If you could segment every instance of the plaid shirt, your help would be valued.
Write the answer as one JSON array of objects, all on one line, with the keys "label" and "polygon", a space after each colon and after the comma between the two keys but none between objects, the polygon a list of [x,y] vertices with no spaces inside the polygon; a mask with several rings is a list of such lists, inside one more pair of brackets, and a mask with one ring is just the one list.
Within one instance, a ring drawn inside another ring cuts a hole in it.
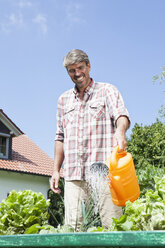
[{"label": "plaid shirt", "polygon": [[86,180],[89,174],[91,164],[98,161],[103,162],[109,157],[115,142],[114,139],[115,123],[118,118],[123,115],[129,117],[128,112],[124,105],[122,97],[117,89],[113,85],[106,83],[97,83],[92,81],[85,91],[83,100],[80,100],[76,88],[67,91],[62,94],[58,100],[57,115],[57,130],[55,139],[64,142],[64,152],[65,156],[64,165],[64,176],[65,180]]}]

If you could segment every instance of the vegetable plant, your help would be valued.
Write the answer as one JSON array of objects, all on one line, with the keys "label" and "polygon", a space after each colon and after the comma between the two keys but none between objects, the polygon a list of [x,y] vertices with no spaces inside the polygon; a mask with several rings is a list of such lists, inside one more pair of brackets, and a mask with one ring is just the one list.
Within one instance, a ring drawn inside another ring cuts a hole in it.
[{"label": "vegetable plant", "polygon": [[48,223],[49,213],[48,215],[47,209],[49,205],[49,200],[46,201],[42,193],[36,193],[30,190],[18,191],[12,190],[7,198],[1,202],[0,207],[0,235],[22,234],[37,233],[38,233],[41,228]]}]

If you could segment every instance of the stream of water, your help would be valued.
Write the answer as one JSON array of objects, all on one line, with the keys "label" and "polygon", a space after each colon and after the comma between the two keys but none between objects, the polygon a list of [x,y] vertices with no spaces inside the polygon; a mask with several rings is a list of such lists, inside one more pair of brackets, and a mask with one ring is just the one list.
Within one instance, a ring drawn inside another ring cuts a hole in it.
[{"label": "stream of water", "polygon": [[102,196],[104,192],[105,188],[105,181],[107,180],[111,181],[110,180],[108,176],[108,173],[109,171],[107,166],[102,163],[94,163],[91,168],[91,173],[88,179],[88,183],[90,188],[91,194],[92,200],[93,198],[94,208],[94,213],[97,214],[99,210],[99,205],[100,199]]}]

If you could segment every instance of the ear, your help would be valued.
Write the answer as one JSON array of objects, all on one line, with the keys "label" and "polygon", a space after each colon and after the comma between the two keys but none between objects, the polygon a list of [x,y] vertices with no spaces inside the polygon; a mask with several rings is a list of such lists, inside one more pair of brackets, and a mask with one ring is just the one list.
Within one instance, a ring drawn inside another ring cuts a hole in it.
[{"label": "ear", "polygon": [[90,71],[91,67],[90,63],[88,63],[87,66],[88,67],[88,71]]}]

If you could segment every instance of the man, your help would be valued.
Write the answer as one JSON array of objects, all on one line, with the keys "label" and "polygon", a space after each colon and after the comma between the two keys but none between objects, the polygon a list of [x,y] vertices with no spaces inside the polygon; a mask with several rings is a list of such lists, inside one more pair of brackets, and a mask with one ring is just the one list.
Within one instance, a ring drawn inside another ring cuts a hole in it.
[{"label": "man", "polygon": [[[71,79],[76,86],[72,89],[68,90],[59,97],[57,111],[57,129],[55,141],[55,147],[54,170],[51,180],[51,188],[54,192],[59,194],[60,190],[58,186],[60,177],[60,169],[64,160],[64,171],[65,185],[64,192],[65,214],[65,224],[71,225],[77,230],[81,227],[82,220],[81,202],[85,202],[89,199],[88,184],[88,179],[90,176],[90,167],[95,162],[104,162],[109,157],[113,147],[118,143],[120,152],[126,149],[126,139],[125,134],[130,124],[128,112],[124,105],[123,99],[118,91],[113,85],[106,83],[96,83],[90,76],[90,63],[87,54],[79,49],[76,49],[69,52],[64,59],[63,63]],[[105,227],[110,228],[112,221],[112,217],[117,218],[122,215],[122,211],[120,207],[115,206],[112,202],[109,188],[107,180],[105,179],[105,186],[99,204],[99,211],[102,223]]]}]

